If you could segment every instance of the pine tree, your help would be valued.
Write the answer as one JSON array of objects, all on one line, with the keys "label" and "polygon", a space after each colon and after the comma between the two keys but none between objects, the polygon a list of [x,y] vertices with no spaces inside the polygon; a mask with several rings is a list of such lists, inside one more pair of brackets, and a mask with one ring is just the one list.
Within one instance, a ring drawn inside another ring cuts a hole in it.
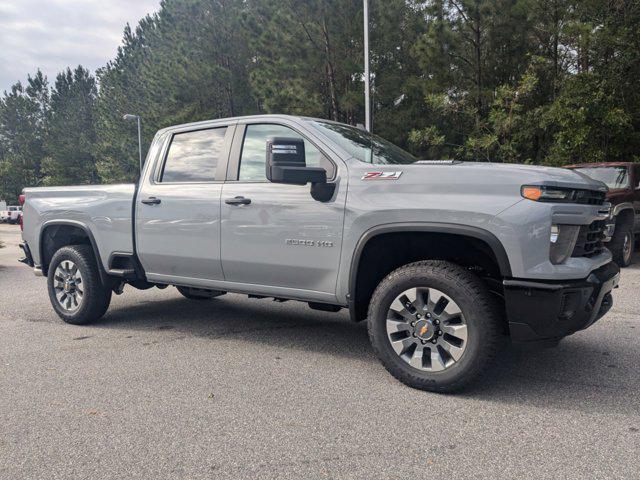
[{"label": "pine tree", "polygon": [[97,89],[94,77],[82,65],[73,70],[68,68],[57,76],[51,96],[51,111],[49,116],[46,140],[47,156],[43,162],[44,181],[45,185],[64,185],[97,183],[98,179],[93,154],[96,138],[94,127],[94,113]]},{"label": "pine tree", "polygon": [[38,70],[33,77],[28,76],[26,88],[19,82],[12,86],[9,92],[5,92],[0,101],[0,197],[11,203],[16,203],[19,194],[25,186],[36,186],[42,183],[41,163],[45,155],[45,149],[44,145],[49,107],[49,95],[46,77]]}]

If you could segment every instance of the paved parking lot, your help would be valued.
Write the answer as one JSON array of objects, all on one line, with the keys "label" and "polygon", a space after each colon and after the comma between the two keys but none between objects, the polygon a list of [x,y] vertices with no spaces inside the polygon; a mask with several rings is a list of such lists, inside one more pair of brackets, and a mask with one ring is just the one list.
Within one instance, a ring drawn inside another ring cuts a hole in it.
[{"label": "paved parking lot", "polygon": [[17,263],[20,227],[0,225],[0,308],[0,479],[43,479],[352,478],[637,478],[640,474],[640,265],[625,269],[612,312],[594,327],[565,340],[557,349],[529,352],[507,350],[487,381],[456,397],[410,390],[390,377],[371,353],[364,325],[350,323],[346,314],[318,313],[297,302],[278,303],[230,295],[205,303],[185,300],[174,289],[139,291],[127,287],[101,322],[84,328],[63,324],[50,308],[44,279],[34,277],[29,268]]}]

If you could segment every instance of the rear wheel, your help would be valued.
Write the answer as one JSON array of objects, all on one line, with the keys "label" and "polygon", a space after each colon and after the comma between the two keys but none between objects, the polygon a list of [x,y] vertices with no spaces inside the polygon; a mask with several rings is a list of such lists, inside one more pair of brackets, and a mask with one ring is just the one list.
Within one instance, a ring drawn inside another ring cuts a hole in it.
[{"label": "rear wheel", "polygon": [[84,245],[64,246],[55,253],[50,263],[48,271],[48,290],[51,303],[59,317],[67,323],[79,325],[94,321],[102,317],[107,310],[110,303],[112,291],[103,285],[100,279],[98,267],[91,247]]},{"label": "rear wheel", "polygon": [[374,293],[369,307],[368,324],[369,336],[374,349],[386,369],[399,380],[411,387],[438,392],[447,392],[459,390],[486,371],[502,343],[502,316],[493,298],[482,282],[474,275],[460,266],[445,261],[423,261],[404,266],[389,274],[380,284]]}]

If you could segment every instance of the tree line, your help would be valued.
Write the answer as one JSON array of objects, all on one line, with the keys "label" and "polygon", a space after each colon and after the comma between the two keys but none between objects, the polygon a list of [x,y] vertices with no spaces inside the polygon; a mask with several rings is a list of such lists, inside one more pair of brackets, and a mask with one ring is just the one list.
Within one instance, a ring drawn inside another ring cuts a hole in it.
[{"label": "tree line", "polygon": [[[157,129],[173,124],[256,113],[285,113],[321,117],[353,124],[364,123],[362,2],[358,0],[163,0],[159,11],[142,19],[135,29],[126,26],[118,55],[93,75],[81,66],[62,70],[51,85],[39,70],[13,86],[0,97],[0,197],[13,203],[24,186],[130,182],[137,176],[137,141],[134,124],[122,122],[123,113],[141,114],[145,147]],[[599,161],[640,161],[640,0],[371,0],[371,47],[373,131],[421,157],[554,165]]]}]

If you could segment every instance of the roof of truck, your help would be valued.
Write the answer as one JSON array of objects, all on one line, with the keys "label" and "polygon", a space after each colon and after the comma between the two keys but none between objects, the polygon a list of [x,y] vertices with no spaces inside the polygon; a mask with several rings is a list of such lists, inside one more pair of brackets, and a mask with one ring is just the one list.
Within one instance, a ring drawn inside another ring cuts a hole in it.
[{"label": "roof of truck", "polygon": [[186,127],[205,125],[213,123],[221,123],[245,120],[264,120],[291,119],[299,121],[305,121],[316,120],[326,122],[337,123],[330,120],[311,117],[280,114],[263,114],[259,115],[254,115],[231,117],[212,119],[196,122],[185,123],[185,124],[172,125],[159,130],[158,133],[170,130]]}]

